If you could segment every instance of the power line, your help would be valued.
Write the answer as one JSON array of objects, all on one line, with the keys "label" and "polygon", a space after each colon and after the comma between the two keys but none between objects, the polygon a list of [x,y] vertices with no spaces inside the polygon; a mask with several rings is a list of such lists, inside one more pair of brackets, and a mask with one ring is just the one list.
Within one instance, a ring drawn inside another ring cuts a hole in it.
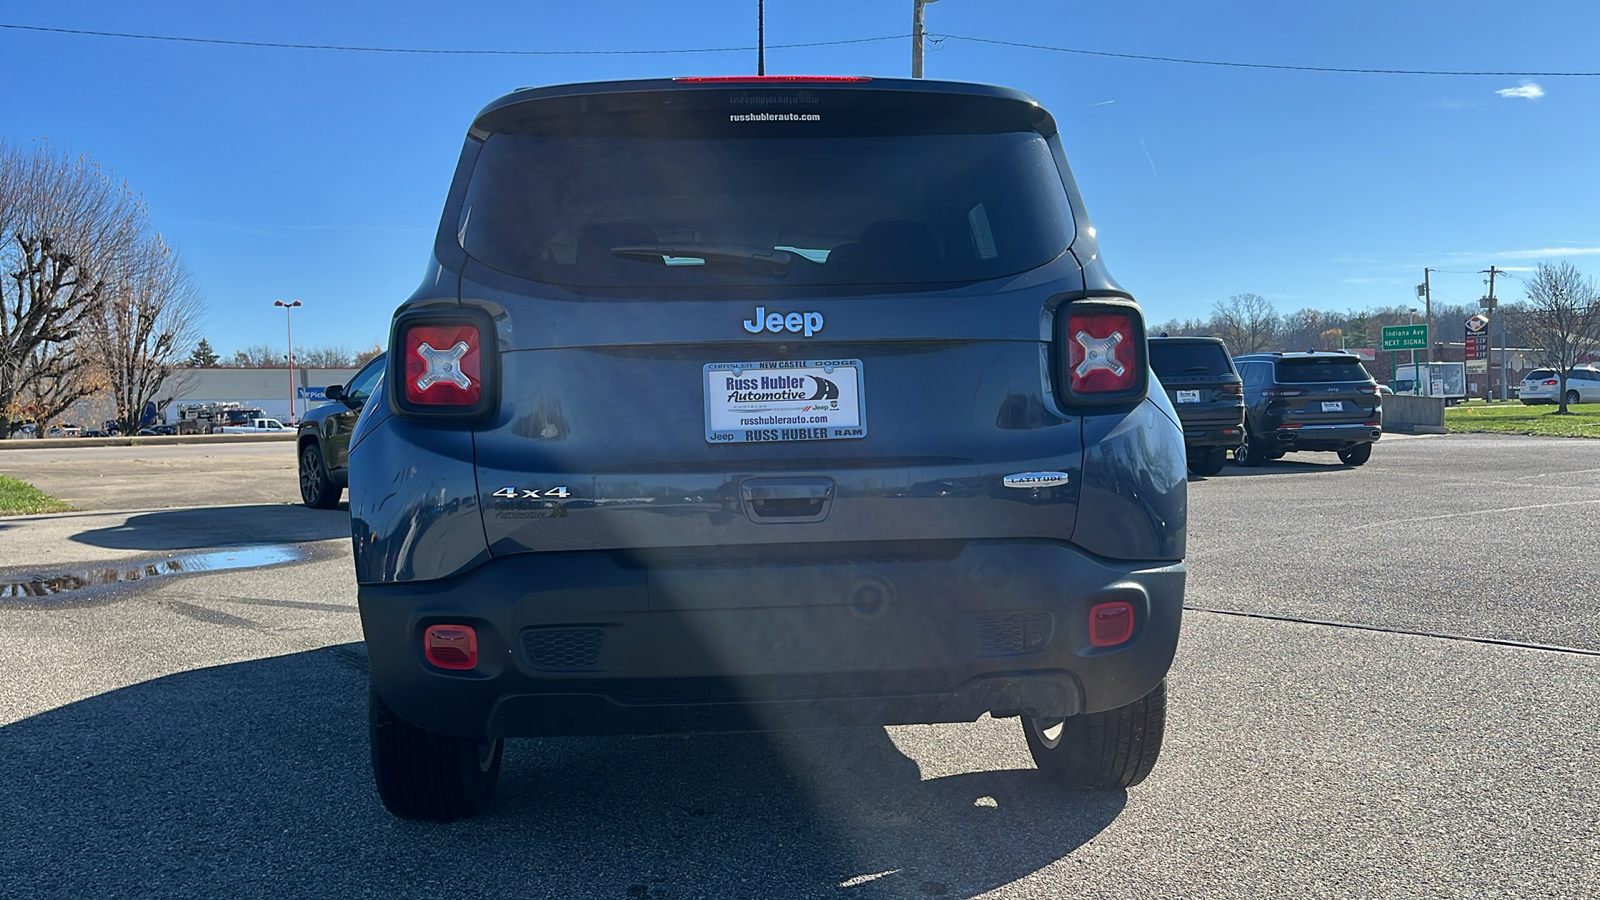
[{"label": "power line", "polygon": [[1534,72],[1378,69],[1260,63],[1195,59],[1099,51],[941,33],[939,38],[1012,47],[1102,57],[1208,66],[1349,74],[1452,76],[1543,77],[1600,77],[1600,72]]},{"label": "power line", "polygon": [[[612,50],[512,50],[385,47],[256,41],[103,31],[0,23],[0,29],[70,35],[260,48],[422,55],[490,56],[606,56],[746,52],[758,49],[753,46],[698,48]],[[875,37],[774,45],[768,45],[768,49],[790,49],[857,44],[905,39],[910,35],[890,35]]]},{"label": "power line", "polygon": [[[424,55],[481,56],[615,56],[748,52],[759,48],[751,46],[612,50],[527,50],[391,47],[258,41],[151,34],[0,23],[0,29],[41,33],[258,48]],[[1220,67],[1345,74],[1447,76],[1538,77],[1600,77],[1600,72],[1543,72],[1386,69],[1296,65],[1196,59],[1092,50],[960,35],[927,33],[926,38],[935,43],[952,40],[1098,57]],[[863,38],[771,45],[769,49],[797,49],[902,40],[911,35],[899,34]]]}]

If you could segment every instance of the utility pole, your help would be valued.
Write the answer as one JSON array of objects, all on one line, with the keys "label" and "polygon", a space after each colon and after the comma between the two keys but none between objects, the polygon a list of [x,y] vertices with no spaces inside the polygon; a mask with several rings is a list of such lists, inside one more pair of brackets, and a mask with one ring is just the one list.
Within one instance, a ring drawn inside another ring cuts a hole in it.
[{"label": "utility pole", "polygon": [[758,0],[758,76],[764,76],[764,0]]},{"label": "utility pole", "polygon": [[912,78],[919,79],[923,77],[924,33],[924,9],[926,4],[936,2],[936,0],[913,0],[914,4],[912,41]]}]

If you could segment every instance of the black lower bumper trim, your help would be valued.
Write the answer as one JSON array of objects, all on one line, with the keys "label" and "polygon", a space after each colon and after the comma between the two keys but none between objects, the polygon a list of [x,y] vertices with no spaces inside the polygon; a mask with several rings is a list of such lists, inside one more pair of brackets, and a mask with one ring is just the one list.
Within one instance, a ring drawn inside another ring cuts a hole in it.
[{"label": "black lower bumper trim", "polygon": [[[970,721],[986,712],[1027,710],[1050,717],[1098,711],[1136,701],[1164,678],[1176,650],[1185,576],[1183,563],[1117,562],[1096,558],[1060,542],[970,542],[955,553],[849,561],[818,547],[814,557],[674,564],[603,551],[528,553],[497,559],[452,580],[360,585],[359,601],[374,686],[396,714],[420,727],[446,734],[516,736],[758,730],[842,724],[899,724]],[[434,624],[470,625],[477,632],[478,664],[468,671],[446,671],[424,660],[421,636]],[[1116,647],[1092,647],[1088,633],[1090,607],[1113,600],[1134,607],[1135,634]]]},{"label": "black lower bumper trim", "polygon": [[519,694],[502,697],[491,712],[487,726],[488,734],[507,737],[530,737],[566,735],[669,734],[790,730],[799,728],[969,722],[988,712],[1062,718],[1081,712],[1081,688],[1068,673],[996,675],[979,678],[951,692],[858,697],[831,697],[638,704],[624,704],[601,694]]}]

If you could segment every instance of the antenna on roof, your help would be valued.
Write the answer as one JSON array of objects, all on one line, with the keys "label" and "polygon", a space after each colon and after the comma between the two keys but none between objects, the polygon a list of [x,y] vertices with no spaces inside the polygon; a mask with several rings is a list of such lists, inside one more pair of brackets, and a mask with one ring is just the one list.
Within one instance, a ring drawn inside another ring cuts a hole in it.
[{"label": "antenna on roof", "polygon": [[758,67],[757,76],[765,76],[764,65],[764,0],[758,0]]}]

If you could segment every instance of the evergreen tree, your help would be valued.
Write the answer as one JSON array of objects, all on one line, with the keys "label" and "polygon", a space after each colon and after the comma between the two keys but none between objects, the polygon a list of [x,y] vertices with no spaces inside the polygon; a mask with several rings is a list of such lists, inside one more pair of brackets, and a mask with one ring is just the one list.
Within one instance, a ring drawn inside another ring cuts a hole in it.
[{"label": "evergreen tree", "polygon": [[202,338],[194,349],[188,362],[190,367],[212,367],[218,364],[219,358],[207,340]]},{"label": "evergreen tree", "polygon": [[1348,327],[1345,331],[1345,343],[1348,348],[1368,348],[1374,345],[1368,314],[1363,312],[1349,320]]}]

